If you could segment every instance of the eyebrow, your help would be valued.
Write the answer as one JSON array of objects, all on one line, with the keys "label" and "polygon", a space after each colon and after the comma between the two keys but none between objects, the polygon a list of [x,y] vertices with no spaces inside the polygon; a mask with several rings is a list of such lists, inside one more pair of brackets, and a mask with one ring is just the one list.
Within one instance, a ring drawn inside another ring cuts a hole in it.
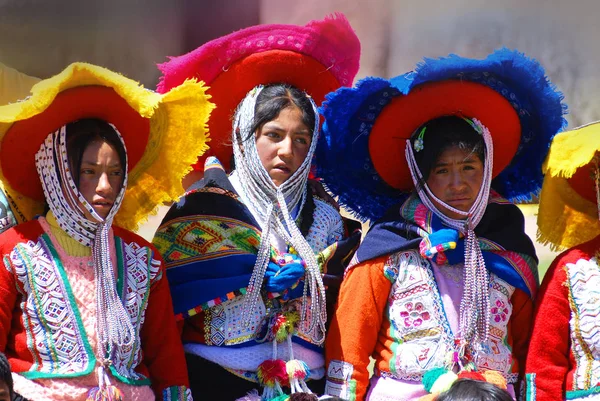
[{"label": "eyebrow", "polygon": [[[101,164],[97,162],[93,162],[84,160],[80,163],[83,165],[96,166],[100,166]],[[121,163],[119,161],[117,162],[112,164],[107,167],[111,168],[114,168],[121,167]]]},{"label": "eyebrow", "polygon": [[[470,156],[467,156],[467,157],[458,163],[459,164],[467,164],[476,163],[476,160]],[[450,165],[450,163],[444,162],[438,162],[436,163],[435,163],[434,167],[441,167]]]},{"label": "eyebrow", "polygon": [[[264,124],[263,128],[266,127],[270,130],[278,131],[279,132],[284,132],[285,130],[279,125],[275,122],[271,121]],[[301,129],[303,130],[295,131],[296,134],[300,134],[304,135],[311,136],[310,131],[311,130],[305,129]]]}]

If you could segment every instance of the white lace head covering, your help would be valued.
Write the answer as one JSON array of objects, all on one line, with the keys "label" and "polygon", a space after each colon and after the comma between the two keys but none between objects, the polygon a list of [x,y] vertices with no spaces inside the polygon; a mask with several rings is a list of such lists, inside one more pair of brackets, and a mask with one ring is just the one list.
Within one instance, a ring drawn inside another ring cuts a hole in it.
[{"label": "white lace head covering", "polygon": [[[489,311],[490,307],[489,292],[489,277],[477,238],[474,230],[481,220],[487,208],[491,186],[493,166],[493,142],[489,130],[478,120],[464,118],[478,134],[482,135],[485,147],[485,154],[483,178],[482,184],[475,202],[467,212],[459,210],[447,204],[435,196],[428,186],[416,162],[414,152],[422,150],[423,142],[421,137],[414,141],[414,151],[410,138],[406,143],[406,157],[413,182],[422,202],[448,226],[457,230],[465,235],[464,291],[460,307],[460,332],[458,337],[461,341],[462,355],[465,346],[470,345],[474,346],[476,351],[482,342],[487,341],[489,329]],[[439,210],[434,202],[459,215],[466,219],[454,219],[447,216]]]},{"label": "white lace head covering", "polygon": [[[127,159],[123,167],[124,177],[122,186],[109,213],[105,219],[98,215],[94,209],[79,191],[71,173],[71,166],[67,152],[66,137],[67,125],[48,135],[35,157],[35,162],[46,200],[60,227],[72,238],[84,245],[91,247],[95,272],[97,313],[98,358],[102,365],[106,366],[110,364],[114,352],[117,348],[132,345],[138,335],[117,293],[114,269],[110,256],[109,233],[114,218],[123,200],[127,183]],[[122,137],[115,127],[111,125],[121,142],[124,149],[125,147]],[[86,217],[86,211],[92,216],[91,220]]]},{"label": "white lace head covering", "polygon": [[[263,230],[257,258],[247,291],[247,306],[249,313],[256,307],[270,256],[270,237],[272,230],[282,237],[285,241],[293,247],[306,264],[304,294],[302,306],[302,320],[306,319],[307,309],[307,291],[310,291],[310,331],[317,325],[320,330],[320,338],[314,340],[319,343],[323,343],[325,334],[325,323],[327,319],[325,304],[325,291],[321,277],[320,269],[313,251],[300,231],[290,212],[298,206],[301,211],[307,197],[307,182],[313,157],[317,144],[320,124],[318,109],[312,98],[306,95],[310,102],[315,116],[312,139],[308,153],[300,167],[282,185],[276,186],[262,164],[257,150],[255,133],[250,132],[254,123],[257,99],[264,87],[262,85],[256,87],[249,92],[241,103],[236,113],[233,125],[233,148],[236,171],[239,175],[243,196],[248,201],[247,205],[257,217]],[[246,312],[247,318],[251,314]]]}]

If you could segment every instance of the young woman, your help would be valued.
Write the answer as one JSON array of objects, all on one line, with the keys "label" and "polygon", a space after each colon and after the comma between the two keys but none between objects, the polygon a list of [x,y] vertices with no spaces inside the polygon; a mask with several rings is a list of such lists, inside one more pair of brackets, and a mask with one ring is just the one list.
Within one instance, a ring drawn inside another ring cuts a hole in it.
[{"label": "young woman", "polygon": [[[0,107],[1,176],[9,197],[18,201],[27,210],[46,209],[43,215],[10,229],[0,236],[0,253],[4,262],[0,271],[0,351],[5,352],[12,366],[15,392],[30,400],[191,400],[183,351],[171,308],[171,299],[161,257],[151,244],[122,226],[132,229],[163,201],[175,198],[187,166],[205,146],[205,124],[212,107],[201,84],[189,82],[169,94],[159,95],[116,73],[88,64],[77,63],[33,88],[31,97],[21,103]],[[195,120],[179,121],[184,114],[195,115]],[[179,150],[176,156],[169,154],[174,149]]]},{"label": "young woman", "polygon": [[600,176],[598,168],[599,132],[600,124],[596,122],[558,135],[554,138],[544,167],[545,177],[540,200],[538,224],[540,238],[549,243],[556,249],[570,248],[555,259],[544,277],[537,300],[532,336],[527,362],[527,397],[532,400],[563,400],[596,399],[600,388],[600,366],[598,349],[600,321],[598,314],[600,273],[598,265],[598,251],[600,247],[600,228],[598,203]]},{"label": "young woman", "polygon": [[[539,189],[541,158],[539,154],[563,125],[561,95],[555,92],[537,63],[516,52],[500,50],[480,61],[451,56],[437,60],[426,59],[414,72],[389,80],[373,78],[359,82],[354,89],[343,89],[329,96],[323,112],[328,122],[324,128],[327,157],[318,157],[319,174],[346,207],[376,221],[361,244],[341,286],[339,301],[326,344],[328,370],[326,392],[348,400],[411,400],[447,389],[455,379],[475,375],[478,379],[495,382],[517,395],[523,374],[537,280],[537,260],[532,242],[524,232],[524,219],[519,209],[490,188],[495,176],[495,188],[514,198],[524,197]],[[370,382],[367,369],[371,355],[375,360],[375,373]],[[385,212],[385,206],[400,201]]]},{"label": "young woman", "polygon": [[[192,187],[179,204],[171,207],[153,241],[165,258],[177,317],[183,321],[183,335],[193,393],[209,399],[236,399],[261,386],[263,399],[274,399],[288,392],[323,392],[324,359],[322,346],[326,328],[326,294],[322,274],[341,276],[343,265],[358,243],[359,234],[346,241],[347,234],[341,217],[335,208],[313,195],[307,184],[320,126],[316,103],[324,98],[326,88],[334,89],[353,78],[358,66],[357,40],[344,18],[340,15],[302,27],[278,25],[251,27],[210,43],[161,67],[165,73],[163,85],[181,80],[184,72],[211,82],[211,94],[222,111],[209,121],[219,160],[227,166],[233,152],[234,169],[229,178],[217,159],[207,159],[203,180]],[[215,79],[211,77],[215,57],[226,64]],[[232,131],[229,117],[234,114]]]}]

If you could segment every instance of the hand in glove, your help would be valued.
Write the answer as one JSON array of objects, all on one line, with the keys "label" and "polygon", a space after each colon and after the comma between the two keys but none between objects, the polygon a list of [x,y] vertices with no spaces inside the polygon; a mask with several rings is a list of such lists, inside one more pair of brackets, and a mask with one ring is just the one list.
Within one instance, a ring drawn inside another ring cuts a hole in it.
[{"label": "hand in glove", "polygon": [[304,262],[297,255],[287,254],[282,254],[278,259],[277,263],[271,261],[268,266],[265,275],[265,288],[268,292],[275,293],[281,293],[290,288],[294,287],[304,275],[305,271]]}]

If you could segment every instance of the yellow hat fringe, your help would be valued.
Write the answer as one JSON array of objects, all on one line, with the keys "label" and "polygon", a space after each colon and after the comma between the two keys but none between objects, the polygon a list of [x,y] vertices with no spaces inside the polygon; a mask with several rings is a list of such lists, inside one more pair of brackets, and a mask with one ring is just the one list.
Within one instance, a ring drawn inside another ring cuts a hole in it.
[{"label": "yellow hat fringe", "polygon": [[[567,249],[588,241],[600,235],[600,224],[597,205],[580,196],[569,184],[568,179],[573,176],[578,169],[587,165],[592,162],[596,154],[600,149],[600,123],[596,122],[556,135],[553,140],[543,168],[545,176],[540,197],[540,201],[538,217],[538,241],[550,245],[553,250]],[[590,185],[594,185],[594,181],[590,180]]]}]

